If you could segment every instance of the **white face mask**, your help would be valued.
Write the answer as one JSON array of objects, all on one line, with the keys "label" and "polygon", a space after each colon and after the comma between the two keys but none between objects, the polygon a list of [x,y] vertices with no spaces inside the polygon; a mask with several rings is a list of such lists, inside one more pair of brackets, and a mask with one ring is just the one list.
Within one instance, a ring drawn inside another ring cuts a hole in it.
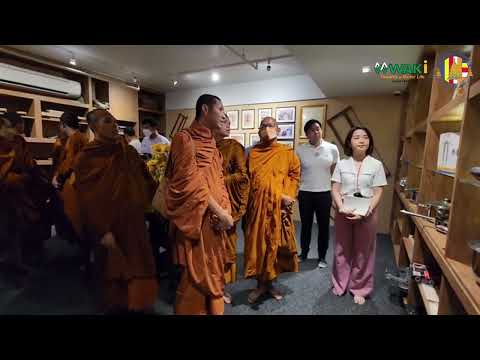
[{"label": "white face mask", "polygon": [[151,136],[152,132],[150,129],[142,129],[144,136],[147,137]]}]

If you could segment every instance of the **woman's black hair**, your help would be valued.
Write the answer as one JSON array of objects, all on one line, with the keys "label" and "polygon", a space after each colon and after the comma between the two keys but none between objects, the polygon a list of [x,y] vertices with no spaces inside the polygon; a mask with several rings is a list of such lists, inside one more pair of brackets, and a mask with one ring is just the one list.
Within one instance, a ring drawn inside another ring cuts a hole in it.
[{"label": "woman's black hair", "polygon": [[351,128],[349,132],[346,137],[344,145],[344,154],[347,156],[351,156],[353,155],[353,151],[352,147],[351,142],[353,135],[353,133],[357,130],[361,130],[365,131],[369,139],[369,146],[366,152],[366,155],[371,155],[373,152],[374,146],[374,142],[373,137],[371,133],[368,128],[356,126],[356,127]]}]

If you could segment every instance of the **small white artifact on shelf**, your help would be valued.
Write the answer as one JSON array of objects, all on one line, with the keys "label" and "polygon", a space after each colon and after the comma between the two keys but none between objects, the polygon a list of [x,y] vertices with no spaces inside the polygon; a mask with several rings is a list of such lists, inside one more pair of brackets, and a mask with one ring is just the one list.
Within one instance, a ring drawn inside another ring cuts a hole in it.
[{"label": "small white artifact on shelf", "polygon": [[439,147],[437,165],[437,169],[448,172],[456,172],[456,167],[458,155],[459,143],[460,137],[459,133],[446,132],[440,135],[439,140]]}]

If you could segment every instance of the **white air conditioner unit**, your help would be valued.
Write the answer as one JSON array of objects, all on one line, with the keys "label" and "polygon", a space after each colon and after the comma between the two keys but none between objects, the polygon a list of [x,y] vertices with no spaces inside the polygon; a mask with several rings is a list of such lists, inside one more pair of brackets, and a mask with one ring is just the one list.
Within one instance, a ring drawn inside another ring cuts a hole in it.
[{"label": "white air conditioner unit", "polygon": [[78,82],[38,72],[18,67],[8,64],[0,63],[0,84],[8,85],[13,87],[47,94],[51,95],[77,99],[81,96],[81,84]]}]

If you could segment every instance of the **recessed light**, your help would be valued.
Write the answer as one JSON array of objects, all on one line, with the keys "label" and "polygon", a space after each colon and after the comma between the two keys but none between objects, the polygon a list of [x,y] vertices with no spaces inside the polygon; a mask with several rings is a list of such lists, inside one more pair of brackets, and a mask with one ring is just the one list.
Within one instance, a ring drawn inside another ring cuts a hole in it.
[{"label": "recessed light", "polygon": [[211,76],[212,81],[216,82],[219,81],[220,77],[218,73],[217,72],[213,72]]},{"label": "recessed light", "polygon": [[176,80],[173,81],[173,86],[176,86],[178,83],[178,81]]},{"label": "recessed light", "polygon": [[69,61],[70,65],[74,66],[78,65],[77,64],[75,57],[72,55]]},{"label": "recessed light", "polygon": [[363,66],[362,69],[362,73],[367,73],[371,72],[371,67],[369,66]]}]

